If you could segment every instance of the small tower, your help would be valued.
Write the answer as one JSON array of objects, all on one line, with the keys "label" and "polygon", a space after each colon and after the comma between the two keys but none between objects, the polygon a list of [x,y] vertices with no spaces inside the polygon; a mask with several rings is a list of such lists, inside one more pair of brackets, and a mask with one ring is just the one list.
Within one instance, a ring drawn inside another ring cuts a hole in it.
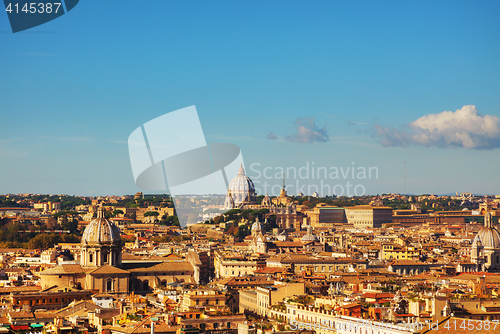
[{"label": "small tower", "polygon": [[135,237],[134,247],[135,249],[139,249],[140,247],[139,235],[137,232],[135,236],[136,238]]},{"label": "small tower", "polygon": [[229,190],[225,200],[225,209],[233,209],[235,208],[235,204],[231,191]]},{"label": "small tower", "polygon": [[308,225],[306,235],[303,236],[301,240],[304,243],[312,242],[317,241],[317,239],[313,232],[313,227],[310,225]]},{"label": "small tower", "polygon": [[444,307],[442,312],[444,317],[452,316],[451,315],[451,307],[449,303],[449,301],[447,298],[446,303]]}]

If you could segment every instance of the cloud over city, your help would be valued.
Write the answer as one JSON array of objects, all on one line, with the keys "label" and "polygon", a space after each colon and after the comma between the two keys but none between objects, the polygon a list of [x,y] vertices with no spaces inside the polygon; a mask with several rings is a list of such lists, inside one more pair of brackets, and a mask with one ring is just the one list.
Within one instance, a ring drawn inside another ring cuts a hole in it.
[{"label": "cloud over city", "polygon": [[438,147],[442,148],[455,147],[474,149],[492,149],[500,147],[500,118],[496,116],[480,114],[474,105],[466,105],[454,112],[450,111],[445,111],[435,114],[430,114],[423,116],[412,122],[403,126],[399,129],[377,125],[374,126],[374,135],[384,147],[398,146],[419,145],[427,147]]},{"label": "cloud over city", "polygon": [[302,118],[297,118],[294,124],[296,125],[296,133],[285,137],[285,140],[293,142],[309,143],[316,142],[325,142],[329,141],[329,136],[327,132],[326,127],[320,128],[316,126],[314,117],[307,117]]}]

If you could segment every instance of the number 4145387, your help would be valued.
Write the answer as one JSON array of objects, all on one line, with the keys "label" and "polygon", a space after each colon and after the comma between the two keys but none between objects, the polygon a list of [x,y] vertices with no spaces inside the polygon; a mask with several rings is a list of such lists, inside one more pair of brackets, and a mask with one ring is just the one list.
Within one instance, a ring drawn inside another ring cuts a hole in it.
[{"label": "number 4145387", "polygon": [[[31,13],[47,13],[49,14],[53,12],[57,13],[62,3],[30,3],[28,8],[28,3],[25,3],[23,7],[21,8],[20,12]],[[9,3],[5,10],[10,13],[14,12],[15,13],[19,13],[19,3],[12,4],[13,3]]]}]

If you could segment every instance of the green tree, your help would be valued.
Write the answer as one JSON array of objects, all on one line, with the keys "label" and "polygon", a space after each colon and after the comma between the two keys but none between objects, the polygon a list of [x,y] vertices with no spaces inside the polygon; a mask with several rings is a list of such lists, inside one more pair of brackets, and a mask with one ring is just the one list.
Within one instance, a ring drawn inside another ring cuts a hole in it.
[{"label": "green tree", "polygon": [[157,217],[159,216],[159,212],[155,211],[148,211],[144,213],[144,217],[152,216]]},{"label": "green tree", "polygon": [[113,217],[115,217],[120,214],[124,214],[124,213],[123,211],[119,209],[114,209],[112,213]]}]

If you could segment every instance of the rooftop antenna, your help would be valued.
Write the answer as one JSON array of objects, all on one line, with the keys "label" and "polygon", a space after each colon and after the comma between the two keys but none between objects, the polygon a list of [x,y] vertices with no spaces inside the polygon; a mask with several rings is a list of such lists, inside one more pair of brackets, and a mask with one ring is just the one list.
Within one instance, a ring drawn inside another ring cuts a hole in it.
[{"label": "rooftop antenna", "polygon": [[284,173],[282,173],[283,181],[283,190],[285,190],[285,180]]}]

